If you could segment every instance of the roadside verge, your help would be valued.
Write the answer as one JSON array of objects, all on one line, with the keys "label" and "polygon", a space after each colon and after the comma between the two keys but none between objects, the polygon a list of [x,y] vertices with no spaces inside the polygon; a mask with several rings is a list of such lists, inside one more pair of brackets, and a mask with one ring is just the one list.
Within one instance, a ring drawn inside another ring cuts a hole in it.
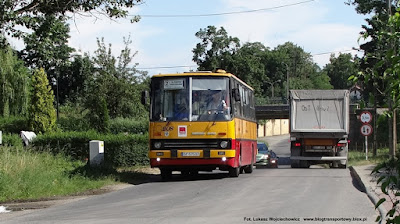
[{"label": "roadside verge", "polygon": [[[380,199],[378,195],[382,197],[383,195],[381,194],[383,194],[380,190],[380,186],[377,185],[376,181],[377,179],[372,175],[371,174],[372,170],[376,167],[373,165],[367,165],[365,166],[351,166],[349,167],[351,175],[357,182],[363,191],[364,192],[366,193],[368,197],[374,205],[375,206]],[[378,208],[378,210],[382,219],[385,219],[388,210],[390,210],[390,202],[386,202],[381,204]]]}]

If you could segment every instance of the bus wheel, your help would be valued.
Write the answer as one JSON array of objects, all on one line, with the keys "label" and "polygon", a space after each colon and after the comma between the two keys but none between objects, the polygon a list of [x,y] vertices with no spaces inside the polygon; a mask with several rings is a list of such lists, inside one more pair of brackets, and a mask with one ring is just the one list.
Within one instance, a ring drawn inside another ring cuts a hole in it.
[{"label": "bus wheel", "polygon": [[238,177],[240,173],[241,170],[240,167],[237,167],[233,168],[235,167],[230,167],[229,169],[229,173],[230,177]]},{"label": "bus wheel", "polygon": [[244,168],[244,172],[247,173],[252,173],[254,168],[253,169],[253,164],[251,164],[249,165]]},{"label": "bus wheel", "polygon": [[161,170],[160,168],[161,176],[162,180],[168,180],[172,178],[172,170],[166,169],[167,168],[162,168]]}]

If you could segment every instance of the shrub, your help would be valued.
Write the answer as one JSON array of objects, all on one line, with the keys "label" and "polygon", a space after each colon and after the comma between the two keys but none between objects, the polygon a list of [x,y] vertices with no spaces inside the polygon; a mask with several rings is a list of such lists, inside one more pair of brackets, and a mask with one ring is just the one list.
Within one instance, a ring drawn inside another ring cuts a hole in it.
[{"label": "shrub", "polygon": [[140,119],[140,120],[129,118],[116,118],[111,120],[110,125],[110,129],[111,133],[116,134],[121,133],[140,134],[147,133],[148,131],[148,120],[146,119]]},{"label": "shrub", "polygon": [[8,117],[0,117],[0,130],[4,133],[11,133],[18,134],[23,130],[29,130],[28,127],[28,122],[27,118],[23,117],[20,117],[10,116]]},{"label": "shrub", "polygon": [[59,128],[63,131],[87,131],[91,129],[88,120],[82,117],[76,117],[70,116],[72,117],[60,117],[57,123]]},{"label": "shrub", "polygon": [[62,153],[76,159],[82,160],[89,157],[89,141],[94,140],[99,140],[104,141],[105,155],[105,162],[109,165],[115,167],[141,165],[147,165],[148,163],[147,155],[148,149],[148,135],[128,135],[120,134],[116,135],[110,134],[102,134],[92,131],[87,132],[60,132],[48,133],[43,135],[39,135],[33,142],[34,147],[38,150],[51,150],[54,154]]},{"label": "shrub", "polygon": [[85,115],[89,112],[83,108],[79,103],[72,103],[68,101],[65,104],[60,106],[60,114],[59,118],[57,122],[57,127],[63,131],[87,131],[91,129],[88,119],[85,119]]},{"label": "shrub", "polygon": [[3,134],[2,139],[2,145],[7,146],[22,147],[23,145],[23,143],[21,137],[17,134],[9,134],[5,133],[7,134]]}]

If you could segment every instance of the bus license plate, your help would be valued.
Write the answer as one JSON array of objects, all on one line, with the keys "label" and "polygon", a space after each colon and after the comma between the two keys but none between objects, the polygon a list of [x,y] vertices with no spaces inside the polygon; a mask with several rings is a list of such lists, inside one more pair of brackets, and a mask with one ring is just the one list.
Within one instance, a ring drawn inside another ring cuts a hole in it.
[{"label": "bus license plate", "polygon": [[196,157],[200,156],[200,152],[182,152],[181,155],[183,157]]}]

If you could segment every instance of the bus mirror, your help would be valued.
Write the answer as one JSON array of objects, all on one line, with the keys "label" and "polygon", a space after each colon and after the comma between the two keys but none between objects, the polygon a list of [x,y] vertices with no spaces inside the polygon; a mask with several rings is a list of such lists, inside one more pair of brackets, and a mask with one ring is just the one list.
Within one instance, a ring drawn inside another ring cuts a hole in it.
[{"label": "bus mirror", "polygon": [[235,101],[240,101],[241,98],[240,95],[239,89],[235,88],[233,90],[232,88],[233,99],[234,97]]},{"label": "bus mirror", "polygon": [[147,105],[149,101],[149,92],[147,90],[145,90],[143,91],[142,92],[141,102],[143,105]]}]

